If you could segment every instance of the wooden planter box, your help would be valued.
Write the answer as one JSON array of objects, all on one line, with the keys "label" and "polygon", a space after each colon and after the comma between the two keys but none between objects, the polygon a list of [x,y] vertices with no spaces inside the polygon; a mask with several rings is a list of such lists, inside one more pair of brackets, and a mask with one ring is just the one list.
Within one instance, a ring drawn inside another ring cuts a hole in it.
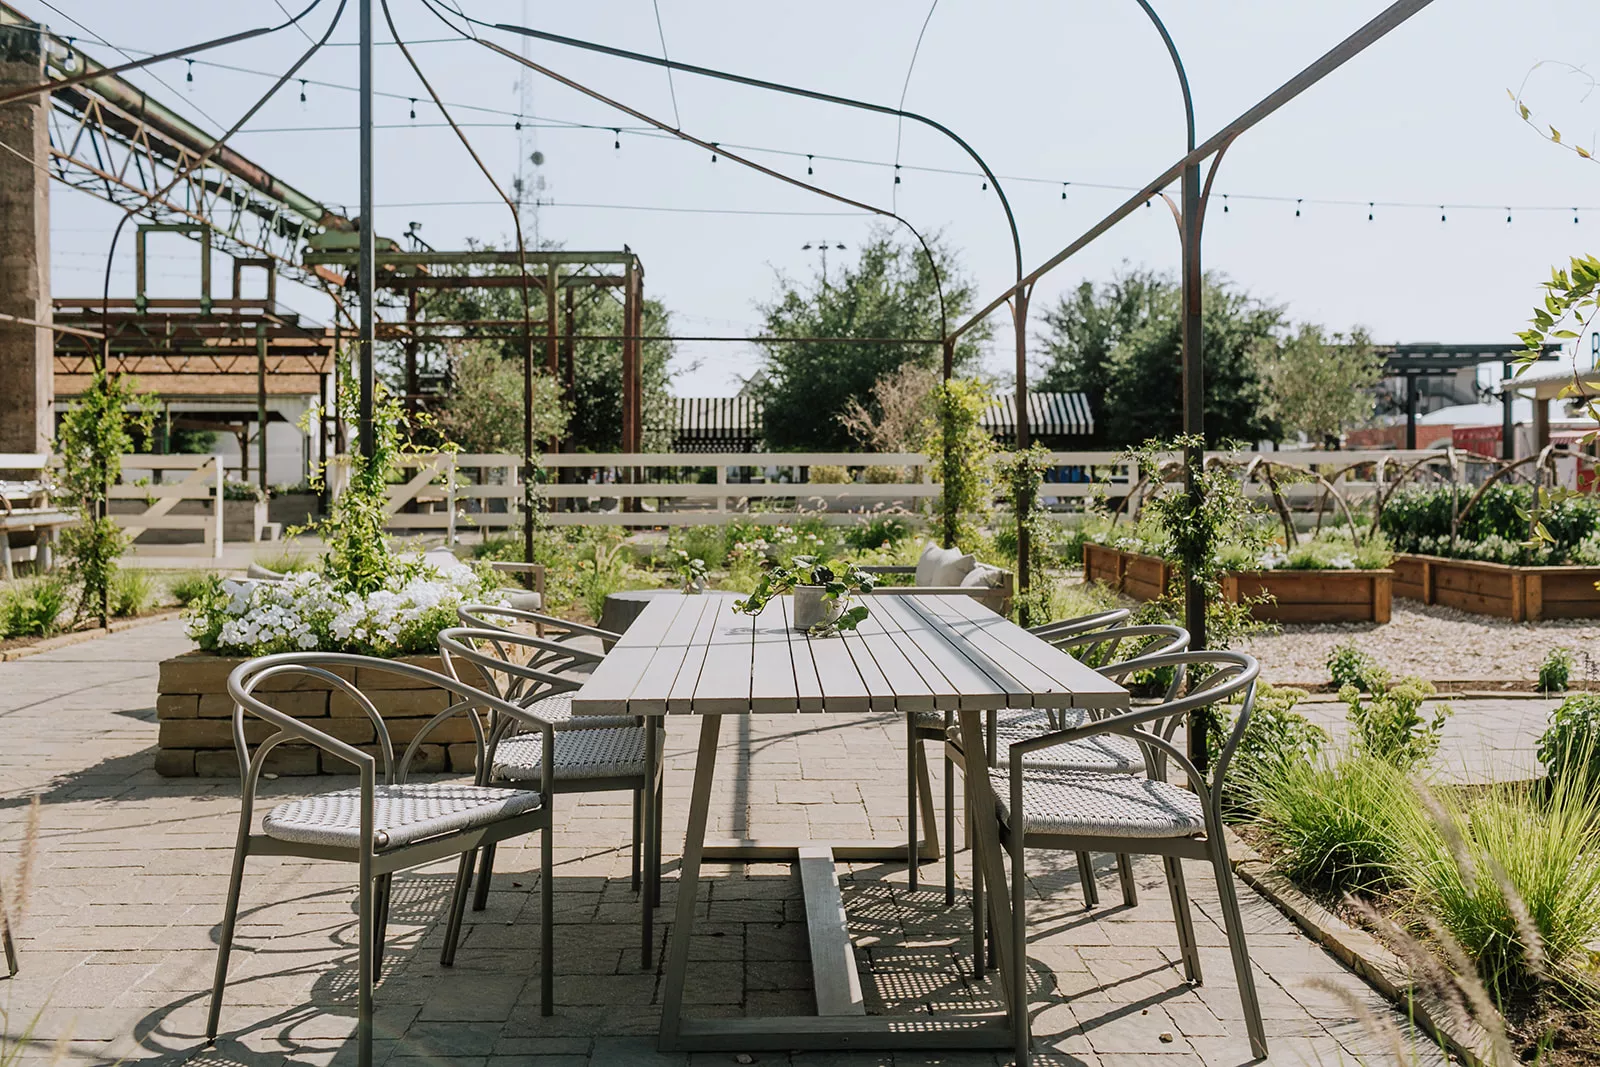
[{"label": "wooden planter box", "polygon": [[265,500],[225,500],[223,504],[223,533],[225,542],[242,542],[251,543],[260,541],[263,528],[268,524],[268,506]]},{"label": "wooden planter box", "polygon": [[1573,566],[1529,567],[1419,555],[1398,555],[1393,563],[1395,595],[1461,610],[1521,621],[1567,618],[1600,618],[1600,593],[1595,583],[1600,581],[1600,567]]},{"label": "wooden planter box", "polygon": [[[1394,570],[1329,570],[1309,571],[1275,570],[1229,573],[1222,578],[1222,594],[1230,603],[1271,593],[1275,600],[1252,607],[1251,615],[1258,620],[1288,623],[1366,622],[1386,623],[1390,620]],[[1085,581],[1098,581],[1138,600],[1152,600],[1165,592],[1175,567],[1162,558],[1088,544],[1084,546]]]},{"label": "wooden planter box", "polygon": [[[238,777],[239,769],[232,734],[233,703],[227,692],[226,678],[244,659],[195,651],[160,663],[157,705],[159,737],[155,766],[159,774],[170,777]],[[302,676],[270,680],[259,687],[269,704],[377,757],[375,725],[351,699],[313,678]],[[375,705],[388,728],[397,760],[430,717],[449,705],[447,691],[389,673],[339,668],[335,671],[352,680]],[[474,737],[468,720],[458,717],[437,726],[412,761],[413,772],[473,771],[476,759]],[[265,771],[282,775],[353,774],[356,767],[313,746],[285,743],[269,754]],[[260,720],[246,716],[246,738],[253,745],[265,739],[274,729]],[[443,670],[438,655],[405,656],[402,661],[435,671]]]}]

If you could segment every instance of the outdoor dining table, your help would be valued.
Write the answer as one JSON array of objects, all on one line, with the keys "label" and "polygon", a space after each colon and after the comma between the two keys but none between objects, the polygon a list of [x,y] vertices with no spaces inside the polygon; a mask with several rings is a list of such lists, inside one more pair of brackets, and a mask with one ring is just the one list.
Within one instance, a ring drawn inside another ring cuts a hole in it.
[{"label": "outdoor dining table", "polygon": [[[664,978],[660,1046],[663,1051],[724,1051],[1011,1047],[1013,1038],[1008,937],[997,937],[1004,1015],[954,1016],[867,1016],[834,863],[841,858],[907,860],[920,849],[906,839],[841,845],[812,841],[705,841],[722,717],[745,714],[848,714],[942,710],[956,713],[965,752],[984,751],[982,713],[1005,708],[1125,708],[1130,698],[1124,689],[1060,650],[964,596],[869,597],[870,614],[854,632],[816,638],[793,628],[791,598],[775,598],[757,618],[733,612],[726,595],[690,595],[652,599],[572,700],[574,715],[698,715],[701,725],[676,907]],[[804,893],[817,1013],[800,1017],[690,1018],[683,1015],[684,988],[703,858],[755,862],[794,861]],[[1008,928],[1010,911],[991,792],[972,788],[977,858],[996,930]]]}]

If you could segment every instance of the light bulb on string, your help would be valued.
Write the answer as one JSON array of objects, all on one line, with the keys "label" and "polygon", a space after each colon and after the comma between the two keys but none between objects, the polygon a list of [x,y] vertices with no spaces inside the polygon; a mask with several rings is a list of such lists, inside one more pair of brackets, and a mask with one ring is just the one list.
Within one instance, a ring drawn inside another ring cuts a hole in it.
[{"label": "light bulb on string", "polygon": [[987,191],[989,187],[986,178],[982,183],[981,187],[982,191]]},{"label": "light bulb on string", "polygon": [[719,148],[719,144],[715,142],[712,142],[712,148],[711,161],[714,165],[718,160],[717,149]]},{"label": "light bulb on string", "polygon": [[193,67],[194,59],[185,59],[187,65],[185,79],[191,86],[194,81]]},{"label": "light bulb on string", "polygon": [[306,89],[307,87],[307,79],[300,79],[300,87],[299,100],[302,105],[306,105],[307,99]]},{"label": "light bulb on string", "polygon": [[1576,226],[1579,222],[1578,208],[1574,207],[1573,210],[1574,213],[1573,218],[1573,222]]},{"label": "light bulb on string", "polygon": [[416,98],[410,98],[410,110],[409,115],[410,119],[414,121],[416,118]]},{"label": "light bulb on string", "polygon": [[1225,214],[1229,213],[1228,194],[1222,194],[1223,198],[1223,213]]},{"label": "light bulb on string", "polygon": [[1369,206],[1368,221],[1373,221],[1373,210],[1375,205],[1374,202],[1369,202]]},{"label": "light bulb on string", "polygon": [[1440,217],[1441,224],[1447,221],[1447,217],[1445,213],[1445,205],[1440,205],[1441,214]]},{"label": "light bulb on string", "polygon": [[1063,182],[1062,187],[1061,198],[1063,201],[1067,199],[1067,188],[1070,184],[1070,182]]},{"label": "light bulb on string", "polygon": [[901,168],[899,164],[895,164],[894,169],[895,173],[894,178],[894,184],[898,185],[901,184],[901,177],[899,172]]},{"label": "light bulb on string", "polygon": [[1303,198],[1297,198],[1296,201],[1295,217],[1301,217],[1301,208],[1300,206],[1303,202]]},{"label": "light bulb on string", "polygon": [[614,150],[620,150],[620,128],[614,128]]},{"label": "light bulb on string", "polygon": [[814,158],[812,154],[807,154],[807,159],[808,163],[807,168],[807,175],[809,176],[814,174],[813,164]]}]

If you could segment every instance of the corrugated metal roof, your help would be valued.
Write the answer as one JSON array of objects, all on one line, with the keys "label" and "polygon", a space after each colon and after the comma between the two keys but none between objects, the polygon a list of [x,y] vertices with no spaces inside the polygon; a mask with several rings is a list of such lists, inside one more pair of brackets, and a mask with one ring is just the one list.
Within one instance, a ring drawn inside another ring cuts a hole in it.
[{"label": "corrugated metal roof", "polygon": [[732,397],[675,397],[677,411],[673,447],[674,451],[741,451],[751,449],[762,435],[764,410],[762,402],[754,397],[736,396]]},{"label": "corrugated metal roof", "polygon": [[[1030,392],[1027,398],[1030,433],[1035,436],[1088,436],[1094,432],[1093,416],[1086,395],[1080,392]],[[1014,393],[998,394],[979,421],[985,430],[998,437],[1014,437],[1016,429],[1016,399]]]}]

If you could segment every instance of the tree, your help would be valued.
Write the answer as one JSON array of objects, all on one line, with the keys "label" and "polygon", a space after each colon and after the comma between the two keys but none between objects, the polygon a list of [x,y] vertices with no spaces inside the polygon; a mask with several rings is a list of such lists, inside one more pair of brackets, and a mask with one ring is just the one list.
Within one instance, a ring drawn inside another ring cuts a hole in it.
[{"label": "tree", "polygon": [[[565,442],[576,451],[618,451],[621,446],[622,341],[618,340],[588,341],[576,340],[572,394],[563,398],[570,406]],[[520,420],[523,341],[516,327],[523,318],[522,292],[514,285],[505,287],[433,290],[419,312],[419,320],[498,320],[508,325],[452,327],[462,342],[479,342],[507,363],[516,376],[517,432],[511,452],[520,452]],[[671,444],[674,411],[669,392],[673,343],[647,340],[640,345],[642,443],[645,450],[663,450]],[[619,335],[624,332],[620,291],[598,287],[577,289],[573,309],[573,332],[578,335]],[[419,344],[419,363],[438,372],[453,373],[452,357],[459,342]],[[643,334],[660,337],[670,332],[669,313],[659,301],[645,298],[641,312]],[[402,365],[400,345],[390,345],[382,354],[386,374],[395,385]],[[544,329],[536,324],[532,353],[538,370],[545,366],[546,349]],[[532,313],[536,323],[544,318],[543,293],[535,287],[530,294],[535,303]],[[473,266],[473,272],[515,274],[515,265]],[[560,301],[561,329],[566,327],[565,298]],[[440,274],[466,273],[465,269],[440,267]],[[497,380],[492,377],[474,383],[474,388]],[[474,363],[470,371],[487,371],[483,365]],[[543,388],[536,383],[536,407]],[[490,246],[474,244],[475,248],[488,250]]]},{"label": "tree", "polygon": [[1254,350],[1269,411],[1288,434],[1303,434],[1314,443],[1336,442],[1345,427],[1371,416],[1375,402],[1371,391],[1383,378],[1385,358],[1375,350],[1367,333],[1358,326],[1348,337],[1338,333],[1325,336],[1322,327],[1303,322],[1296,333],[1280,341],[1264,341]]},{"label": "tree", "polygon": [[[1123,448],[1155,436],[1173,437],[1182,430],[1181,287],[1171,275],[1131,270],[1097,289],[1086,282],[1043,316],[1050,332],[1042,339],[1049,362],[1039,376],[1039,389],[1080,390],[1088,394],[1096,420],[1096,436],[1105,444]],[[1278,336],[1284,324],[1283,309],[1258,300],[1230,285],[1224,277],[1207,274],[1203,294],[1204,419],[1207,443],[1213,445],[1225,438],[1252,440],[1278,437],[1279,424],[1265,405],[1254,352],[1259,345]]]},{"label": "tree", "polygon": [[[505,358],[493,345],[479,340],[456,344],[450,354],[452,389],[437,417],[437,425],[442,435],[468,453],[520,453],[524,439],[524,378],[520,366]],[[570,419],[559,382],[541,369],[534,377],[534,439],[538,444],[563,434]]]},{"label": "tree", "polygon": [[912,363],[908,363],[886,373],[873,384],[869,406],[853,396],[848,399],[838,420],[862,447],[876,452],[899,453],[915,451],[922,443],[926,424],[932,415],[934,395],[941,382],[939,370]]},{"label": "tree", "polygon": [[[915,242],[899,242],[887,229],[876,229],[862,246],[857,262],[830,277],[819,272],[805,288],[780,275],[776,299],[760,307],[768,334],[775,337],[940,338],[939,288],[927,257]],[[767,343],[763,375],[751,381],[751,388],[764,401],[767,442],[771,448],[799,450],[848,450],[857,443],[842,419],[854,399],[875,423],[883,415],[872,389],[882,378],[906,365],[935,370],[942,364],[942,348],[933,344],[806,342]],[[944,294],[945,324],[953,328],[973,307],[974,289],[960,271],[956,256],[935,239],[931,244]],[[957,371],[974,365],[988,333],[980,327],[965,335],[954,352]]]}]

